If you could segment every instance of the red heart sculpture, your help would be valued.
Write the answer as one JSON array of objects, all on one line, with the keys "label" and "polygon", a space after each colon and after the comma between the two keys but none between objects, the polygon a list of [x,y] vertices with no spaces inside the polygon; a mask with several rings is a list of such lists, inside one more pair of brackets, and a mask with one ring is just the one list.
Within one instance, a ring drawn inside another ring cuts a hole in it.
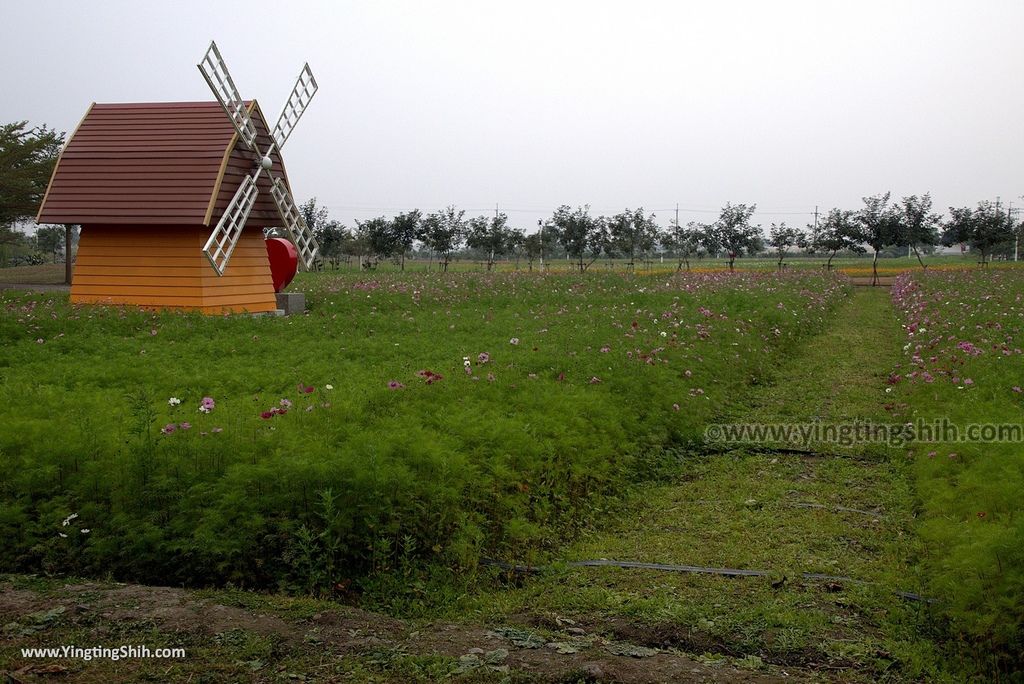
[{"label": "red heart sculpture", "polygon": [[297,271],[298,259],[297,250],[290,241],[280,238],[270,238],[265,240],[275,293],[281,292],[293,279]]}]

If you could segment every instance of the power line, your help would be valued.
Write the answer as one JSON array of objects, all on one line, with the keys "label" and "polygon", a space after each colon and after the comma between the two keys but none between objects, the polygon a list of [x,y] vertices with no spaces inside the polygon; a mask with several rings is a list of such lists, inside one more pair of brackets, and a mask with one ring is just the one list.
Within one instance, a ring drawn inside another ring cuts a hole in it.
[{"label": "power line", "polygon": [[[325,204],[319,205],[328,209],[338,211],[365,212],[403,212],[408,210],[411,206],[416,207],[416,202],[403,206],[379,206],[357,205]],[[663,212],[667,213],[672,212],[707,214],[718,214],[722,209],[709,209],[678,207],[659,207],[646,209],[654,213]],[[783,211],[757,210],[753,215],[765,215],[778,216],[782,215],[805,216],[811,216],[816,215],[816,211]],[[506,207],[502,210],[508,213],[544,213],[553,211],[555,207]],[[611,207],[596,207],[590,206],[591,211],[599,213],[618,212],[621,208]],[[490,207],[483,207],[469,206],[461,208],[470,213],[477,212],[483,213],[491,211]],[[442,208],[449,205],[426,204],[421,206]]]}]

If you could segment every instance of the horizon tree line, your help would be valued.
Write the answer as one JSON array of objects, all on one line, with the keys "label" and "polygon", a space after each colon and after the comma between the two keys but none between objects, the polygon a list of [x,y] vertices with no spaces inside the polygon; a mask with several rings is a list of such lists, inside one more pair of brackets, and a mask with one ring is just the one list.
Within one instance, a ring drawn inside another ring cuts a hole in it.
[{"label": "horizon tree line", "polygon": [[893,203],[889,192],[862,198],[863,206],[857,210],[831,208],[819,220],[802,228],[774,222],[768,228],[752,223],[757,204],[726,204],[712,223],[670,221],[665,229],[659,225],[653,213],[627,208],[611,216],[593,216],[589,206],[560,205],[535,233],[511,226],[506,213],[467,218],[465,211],[452,206],[426,214],[417,209],[389,218],[382,216],[356,222],[355,230],[329,218],[328,211],[312,198],[300,208],[320,243],[323,260],[335,267],[356,258],[362,268],[372,268],[382,260],[392,259],[404,270],[405,260],[412,255],[424,256],[444,272],[457,255],[480,258],[489,272],[499,260],[526,260],[530,269],[539,258],[563,257],[583,273],[600,259],[624,259],[628,270],[666,256],[677,259],[677,269],[690,269],[692,259],[722,257],[733,271],[737,258],[771,253],[782,270],[786,256],[796,250],[825,256],[829,271],[836,255],[872,253],[873,278],[877,280],[877,260],[887,249],[900,248],[916,256],[921,268],[928,268],[921,255],[940,245],[968,247],[979,254],[979,264],[986,265],[1000,248],[1006,249],[1021,237],[1022,223],[990,201],[980,201],[976,207],[950,207],[948,220],[933,211],[930,193],[906,196]]}]

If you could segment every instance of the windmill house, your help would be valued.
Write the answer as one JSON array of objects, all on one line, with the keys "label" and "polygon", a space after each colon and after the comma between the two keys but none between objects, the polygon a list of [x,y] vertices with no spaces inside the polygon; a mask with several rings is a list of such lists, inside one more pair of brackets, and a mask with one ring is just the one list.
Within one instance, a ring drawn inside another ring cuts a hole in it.
[{"label": "windmill house", "polygon": [[[73,303],[125,304],[216,313],[237,312],[271,312],[278,309],[275,291],[294,274],[296,256],[307,269],[313,265],[318,247],[294,202],[280,150],[317,88],[307,64],[276,126],[271,130],[256,100],[242,102],[214,43],[199,64],[218,101],[91,105],[60,155],[36,220],[40,223],[79,224],[82,228],[71,291]],[[282,227],[294,245],[292,264],[271,263],[263,231],[270,227]]]}]

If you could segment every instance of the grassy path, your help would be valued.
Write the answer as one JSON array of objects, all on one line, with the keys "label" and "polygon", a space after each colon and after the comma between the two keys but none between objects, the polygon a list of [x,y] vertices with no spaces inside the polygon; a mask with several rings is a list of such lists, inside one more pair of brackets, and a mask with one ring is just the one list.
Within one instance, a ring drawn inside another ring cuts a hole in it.
[{"label": "grassy path", "polygon": [[[472,610],[487,620],[518,619],[551,629],[569,620],[591,630],[647,646],[729,657],[731,661],[851,680],[908,679],[933,675],[935,652],[919,632],[927,619],[927,605],[902,599],[892,592],[919,590],[912,563],[918,550],[911,528],[913,498],[901,460],[877,445],[844,449],[826,445],[807,454],[761,448],[741,448],[687,458],[675,480],[646,488],[617,526],[581,537],[564,555],[565,560],[599,559],[769,570],[771,576],[737,578],[636,569],[569,567],[547,573],[521,588],[477,599]],[[747,423],[885,421],[885,381],[899,350],[895,346],[897,326],[885,290],[859,288],[840,312],[833,328],[799,348],[770,385],[761,387],[722,420]],[[843,576],[852,580],[811,581],[801,578],[803,572]]]}]

